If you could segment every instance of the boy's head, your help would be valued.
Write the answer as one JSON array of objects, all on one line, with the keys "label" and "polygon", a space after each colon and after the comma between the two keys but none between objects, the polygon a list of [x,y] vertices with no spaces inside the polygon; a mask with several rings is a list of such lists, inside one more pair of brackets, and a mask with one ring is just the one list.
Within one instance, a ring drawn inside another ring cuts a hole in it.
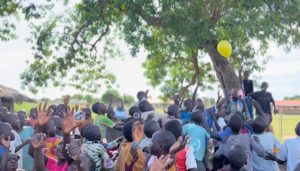
[{"label": "boy's head", "polygon": [[11,171],[16,171],[18,168],[18,161],[20,158],[17,154],[13,153],[9,153],[8,156],[7,160],[6,164],[7,162],[6,169],[4,170]]},{"label": "boy's head", "polygon": [[248,80],[250,75],[250,71],[248,70],[246,71],[244,71],[244,79],[247,80]]},{"label": "boy's head", "polygon": [[240,116],[236,115],[233,115],[230,119],[228,123],[228,125],[232,130],[234,133],[239,133],[239,132],[243,125],[243,121]]},{"label": "boy's head", "polygon": [[7,124],[9,123],[0,122],[0,136],[1,136],[3,135],[5,140],[8,140],[10,136],[10,140],[13,141],[15,139],[14,134],[12,131],[11,125]]},{"label": "boy's head", "polygon": [[239,97],[239,90],[237,88],[233,88],[231,91],[232,100],[235,101],[237,101]]},{"label": "boy's head", "polygon": [[240,145],[233,145],[230,149],[228,155],[228,160],[231,168],[235,170],[240,170],[247,162],[247,155],[245,149]]},{"label": "boy's head", "polygon": [[246,119],[247,118],[243,115],[244,114],[239,111],[236,111],[234,115],[235,115],[239,116],[244,122]]},{"label": "boy's head", "polygon": [[48,138],[49,137],[55,137],[56,135],[56,127],[54,121],[50,119],[49,121],[45,126],[45,132]]},{"label": "boy's head", "polygon": [[196,108],[200,110],[203,110],[204,108],[204,104],[202,100],[203,99],[198,98],[196,101]]},{"label": "boy's head", "polygon": [[173,104],[174,105],[170,105],[167,110],[167,114],[170,116],[174,116],[175,118],[179,118],[179,111],[180,113],[179,108],[177,105]]},{"label": "boy's head", "polygon": [[171,147],[176,141],[176,139],[174,135],[169,131],[159,131],[155,133],[154,134],[152,138],[152,144],[150,148],[151,150],[151,154],[155,156],[160,157],[161,155],[165,155],[168,154]]},{"label": "boy's head", "polygon": [[94,125],[88,124],[90,125],[85,126],[83,130],[83,137],[87,139],[88,141],[99,142],[101,139],[101,135],[99,127]]},{"label": "boy's head", "polygon": [[97,102],[93,104],[92,107],[92,111],[97,114],[101,115],[105,115],[103,114],[107,113],[107,106],[106,105],[102,103]]},{"label": "boy's head", "polygon": [[268,87],[268,83],[267,82],[263,82],[261,85],[261,90],[263,91],[267,91]]},{"label": "boy's head", "polygon": [[145,112],[152,111],[154,110],[153,106],[146,100],[142,101],[139,103],[139,109],[141,112]]},{"label": "boy's head", "polygon": [[92,113],[90,109],[91,108],[86,107],[88,108],[84,108],[80,109],[85,113],[85,119],[88,120],[91,118]]},{"label": "boy's head", "polygon": [[32,108],[30,109],[29,118],[33,119],[37,119],[36,108]]},{"label": "boy's head", "polygon": [[129,114],[130,116],[134,116],[134,114],[139,113],[140,113],[140,111],[138,107],[136,106],[134,106],[129,109]]},{"label": "boy's head", "polygon": [[0,121],[2,121],[4,116],[7,114],[8,114],[8,109],[5,107],[0,107]]},{"label": "boy's head", "polygon": [[123,109],[124,108],[124,104],[122,99],[119,98],[115,100],[116,108],[119,109]]},{"label": "boy's head", "polygon": [[52,116],[51,119],[56,127],[57,132],[61,132],[62,130],[62,122],[63,120],[58,116]]},{"label": "boy's head", "polygon": [[146,92],[142,91],[140,91],[137,93],[137,97],[138,101],[140,101],[147,98],[147,96]]},{"label": "boy's head", "polygon": [[173,96],[172,100],[173,99],[175,105],[179,105],[181,100],[181,96],[177,93]]},{"label": "boy's head", "polygon": [[20,130],[21,126],[20,120],[19,119],[16,114],[8,114],[4,116],[3,121],[4,122],[9,123],[12,127],[14,130]]},{"label": "boy's head", "polygon": [[25,114],[22,112],[17,112],[17,116],[20,121],[21,127],[26,126],[24,125],[28,125],[26,118],[27,120],[26,112]]},{"label": "boy's head", "polygon": [[202,115],[203,115],[202,111],[196,111],[192,113],[191,118],[192,122],[194,122],[194,123],[199,125],[203,123],[204,123]]},{"label": "boy's head", "polygon": [[300,137],[300,122],[299,121],[296,127],[295,130],[296,135]]},{"label": "boy's head", "polygon": [[192,110],[193,106],[193,101],[191,99],[187,99],[186,101],[185,99],[183,106],[184,104],[185,109],[188,111]]},{"label": "boy's head", "polygon": [[52,115],[58,116],[62,118],[63,118],[65,111],[66,113],[68,109],[66,105],[64,104],[59,104],[55,109],[54,114]]},{"label": "boy's head", "polygon": [[65,105],[69,105],[68,104],[70,101],[70,95],[66,95],[63,97],[63,101]]},{"label": "boy's head", "polygon": [[182,128],[181,123],[177,120],[173,119],[175,120],[172,120],[168,121],[165,125],[165,129],[166,131],[170,131],[175,136],[176,140],[182,135]]},{"label": "boy's head", "polygon": [[160,126],[159,126],[158,122],[157,122],[153,120],[145,124],[144,131],[146,137],[151,138],[152,138],[152,135],[156,132],[160,130]]},{"label": "boy's head", "polygon": [[268,125],[266,119],[260,116],[259,116],[255,118],[253,125],[253,132],[257,134],[262,134],[266,129]]},{"label": "boy's head", "polygon": [[127,142],[132,142],[133,140],[132,133],[132,129],[133,123],[136,121],[134,120],[132,121],[131,121],[126,124],[125,125],[123,128],[123,129],[122,133],[123,131],[123,136],[124,136]]}]

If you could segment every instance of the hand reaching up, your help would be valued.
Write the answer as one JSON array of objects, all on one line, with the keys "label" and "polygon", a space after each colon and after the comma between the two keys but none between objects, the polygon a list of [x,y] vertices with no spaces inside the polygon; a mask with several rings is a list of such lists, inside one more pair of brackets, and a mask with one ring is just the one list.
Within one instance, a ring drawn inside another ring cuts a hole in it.
[{"label": "hand reaching up", "polygon": [[[74,108],[72,108],[71,111],[69,111],[65,113],[64,112],[64,116],[62,124],[62,128],[64,133],[66,134],[70,134],[71,130],[72,131],[81,124],[84,120],[78,121],[75,120],[74,115]],[[86,117],[84,116],[83,116],[84,118]]]},{"label": "hand reaching up", "polygon": [[138,121],[134,122],[134,123],[132,127],[132,133],[133,139],[134,141],[139,143],[142,140],[144,136],[144,125],[141,121]]},{"label": "hand reaching up", "polygon": [[44,146],[45,145],[46,135],[47,134],[42,133],[38,133],[34,135],[31,139],[31,143],[33,147],[33,148],[37,149],[35,148],[40,148]]},{"label": "hand reaching up", "polygon": [[184,137],[180,136],[175,144],[172,145],[169,151],[170,154],[175,154],[179,151],[185,148],[189,143],[189,138],[187,135],[184,139],[182,138]]},{"label": "hand reaching up", "polygon": [[5,140],[4,135],[1,135],[0,139],[1,137],[1,144],[7,149],[11,148],[10,147],[10,137],[9,135],[8,140]]},{"label": "hand reaching up", "polygon": [[40,126],[45,126],[47,124],[51,117],[51,112],[52,114],[53,110],[49,108],[47,110],[47,102],[46,102],[43,107],[44,108],[40,107],[43,105],[40,103],[38,108],[36,108],[37,120],[37,124]]},{"label": "hand reaching up", "polygon": [[163,155],[159,157],[160,158],[156,160],[151,164],[150,169],[150,171],[164,171],[168,165],[170,165],[173,161],[170,157],[170,155],[165,156]]}]

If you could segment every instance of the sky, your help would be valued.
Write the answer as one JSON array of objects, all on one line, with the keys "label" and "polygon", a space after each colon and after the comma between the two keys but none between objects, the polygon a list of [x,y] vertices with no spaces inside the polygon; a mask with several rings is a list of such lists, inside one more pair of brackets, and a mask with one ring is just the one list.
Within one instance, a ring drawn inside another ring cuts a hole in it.
[{"label": "sky", "polygon": [[[16,89],[25,94],[33,98],[37,98],[46,97],[52,99],[61,97],[62,95],[80,93],[80,92],[71,87],[67,87],[63,89],[52,87],[51,86],[40,90],[38,94],[35,95],[26,90],[21,89],[21,84],[20,75],[28,66],[27,61],[32,61],[33,58],[30,44],[26,42],[26,38],[28,38],[30,34],[30,30],[27,28],[26,24],[21,22],[17,28],[17,35],[19,35],[17,39],[7,42],[0,42],[0,56],[1,60],[0,65],[0,84]],[[267,81],[269,84],[269,90],[277,100],[282,99],[286,96],[292,96],[296,94],[300,94],[300,48],[295,48],[288,52],[272,43],[271,43],[268,52],[272,57],[265,67],[265,71],[261,73],[254,73],[261,78],[257,82]],[[152,88],[148,83],[148,81],[144,75],[144,70],[141,65],[145,61],[147,52],[142,51],[136,58],[131,57],[126,43],[120,40],[118,43],[121,49],[123,55],[123,59],[108,60],[107,65],[107,69],[116,75],[117,79],[116,85],[113,87],[118,88],[119,92],[135,96],[138,90],[150,90],[149,94],[153,97],[158,97],[160,94],[159,88]],[[216,98],[216,90],[212,91],[198,92],[199,97],[212,97]],[[99,97],[105,90],[105,88],[100,90],[100,93],[96,96]]]}]

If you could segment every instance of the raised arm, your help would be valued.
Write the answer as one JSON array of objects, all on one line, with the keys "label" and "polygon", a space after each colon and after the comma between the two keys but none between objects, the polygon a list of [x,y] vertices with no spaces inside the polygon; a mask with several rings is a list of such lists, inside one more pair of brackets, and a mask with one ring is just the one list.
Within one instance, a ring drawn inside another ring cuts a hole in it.
[{"label": "raised arm", "polygon": [[42,151],[42,147],[43,147],[45,143],[46,135],[43,133],[37,133],[32,137],[31,142],[34,153],[34,158],[33,156],[34,162],[34,166],[35,170],[40,171],[40,170],[43,171],[47,168],[46,167],[45,163],[47,162],[47,158],[43,155]]}]

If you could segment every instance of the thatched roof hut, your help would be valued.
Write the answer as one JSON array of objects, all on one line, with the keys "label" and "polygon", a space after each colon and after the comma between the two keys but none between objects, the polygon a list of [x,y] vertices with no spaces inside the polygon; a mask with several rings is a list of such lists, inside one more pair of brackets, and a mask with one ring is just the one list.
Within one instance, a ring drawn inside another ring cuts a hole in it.
[{"label": "thatched roof hut", "polygon": [[14,102],[18,103],[25,102],[34,102],[34,100],[23,94],[22,94],[16,90],[11,88],[0,85],[0,97],[2,105],[7,107],[10,111],[13,111],[13,104]]}]

